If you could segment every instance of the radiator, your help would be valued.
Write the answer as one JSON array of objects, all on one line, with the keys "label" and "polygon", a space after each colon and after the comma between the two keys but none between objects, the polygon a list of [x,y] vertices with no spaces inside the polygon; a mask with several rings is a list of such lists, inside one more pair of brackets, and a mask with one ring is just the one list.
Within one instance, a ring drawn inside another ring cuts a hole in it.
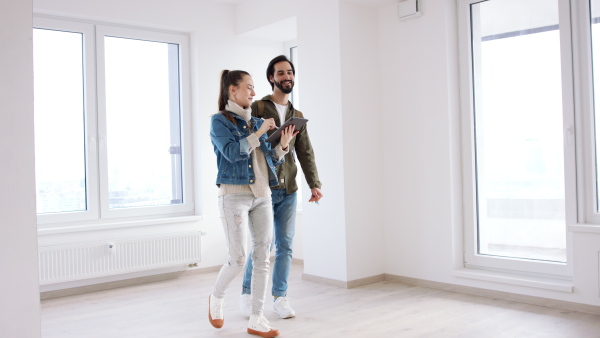
[{"label": "radiator", "polygon": [[39,248],[40,285],[50,284],[147,270],[196,263],[200,261],[200,231],[191,231],[138,237],[122,238],[108,241],[84,242],[64,245],[46,246]]}]

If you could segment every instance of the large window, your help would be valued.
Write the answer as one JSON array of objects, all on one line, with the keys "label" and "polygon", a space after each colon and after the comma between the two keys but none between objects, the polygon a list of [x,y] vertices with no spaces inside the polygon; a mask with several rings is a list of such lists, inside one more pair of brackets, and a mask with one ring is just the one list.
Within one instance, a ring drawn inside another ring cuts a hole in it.
[{"label": "large window", "polygon": [[75,22],[46,18],[36,18],[34,22],[34,65],[36,168],[38,215],[39,223],[48,223],[130,217],[166,216],[193,213],[190,161],[188,157],[189,132],[185,128],[187,87],[186,72],[187,37],[183,35]]},{"label": "large window", "polygon": [[297,45],[295,45],[289,48],[290,60],[294,65],[296,71],[295,78],[295,85],[293,90],[291,94],[291,100],[293,103],[295,107],[299,109],[300,105],[300,93],[298,85],[298,75],[299,77],[298,70],[299,66],[298,49]]},{"label": "large window", "polygon": [[477,1],[461,0],[462,86],[466,179],[465,183],[466,239],[465,261],[467,266],[492,268],[502,270],[513,270],[550,275],[570,275],[568,255],[568,225],[577,222],[574,86],[570,16],[570,3],[566,0],[499,0]]}]

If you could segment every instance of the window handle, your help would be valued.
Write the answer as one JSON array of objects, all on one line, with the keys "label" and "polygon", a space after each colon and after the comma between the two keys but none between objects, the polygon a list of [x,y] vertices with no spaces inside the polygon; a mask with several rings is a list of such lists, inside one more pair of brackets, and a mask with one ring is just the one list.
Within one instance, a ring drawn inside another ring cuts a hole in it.
[{"label": "window handle", "polygon": [[572,147],[572,141],[574,132],[573,127],[574,126],[570,125],[565,128],[564,138],[565,136],[565,146],[569,148]]},{"label": "window handle", "polygon": [[91,152],[93,153],[97,153],[97,143],[96,138],[95,136],[91,136],[89,139],[89,147]]},{"label": "window handle", "polygon": [[99,139],[99,147],[101,151],[106,151],[106,137],[104,136],[100,136]]}]

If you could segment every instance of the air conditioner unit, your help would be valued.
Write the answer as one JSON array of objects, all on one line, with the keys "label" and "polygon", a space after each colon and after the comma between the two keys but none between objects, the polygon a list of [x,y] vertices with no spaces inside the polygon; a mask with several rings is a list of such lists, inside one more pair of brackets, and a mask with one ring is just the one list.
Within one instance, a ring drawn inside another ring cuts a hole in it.
[{"label": "air conditioner unit", "polygon": [[400,20],[405,20],[418,17],[422,15],[421,9],[420,0],[404,0],[398,3],[398,15]]}]

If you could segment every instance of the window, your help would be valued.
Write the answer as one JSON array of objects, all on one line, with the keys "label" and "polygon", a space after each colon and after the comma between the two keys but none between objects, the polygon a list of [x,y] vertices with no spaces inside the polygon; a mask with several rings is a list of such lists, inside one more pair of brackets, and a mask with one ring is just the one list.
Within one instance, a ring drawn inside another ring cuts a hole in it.
[{"label": "window", "polygon": [[[294,65],[295,72],[294,81],[294,88],[291,94],[291,101],[295,108],[300,110],[300,91],[298,83],[299,74],[298,71],[299,67],[298,52],[298,47],[296,42],[291,42],[289,49],[289,59]],[[301,167],[297,161],[298,164],[297,169],[298,170],[297,177],[298,189],[297,194],[297,198],[300,202],[304,199],[303,190],[305,179],[304,174]],[[302,210],[302,203],[297,203],[297,210],[300,211]]]},{"label": "window", "polygon": [[34,63],[36,170],[38,210],[38,223],[49,223],[135,217],[156,217],[193,213],[189,151],[189,131],[185,129],[188,90],[185,77],[187,65],[187,37],[183,35],[46,18],[34,18]]},{"label": "window", "polygon": [[[299,89],[297,85],[298,75],[296,71],[295,78],[295,83],[294,89],[291,94],[291,100],[293,103],[295,107],[299,109],[300,105],[300,98]],[[290,60],[294,65],[294,66],[297,71],[299,65],[298,60],[298,47],[295,45],[289,48]]]},{"label": "window", "polygon": [[567,225],[577,223],[577,212],[574,87],[569,1],[557,0],[501,0],[473,1],[465,0],[460,2],[461,14],[462,88],[464,162],[466,173],[465,187],[466,237],[465,261],[467,266],[480,267],[502,270],[519,270],[524,272],[558,276],[570,275]]}]

